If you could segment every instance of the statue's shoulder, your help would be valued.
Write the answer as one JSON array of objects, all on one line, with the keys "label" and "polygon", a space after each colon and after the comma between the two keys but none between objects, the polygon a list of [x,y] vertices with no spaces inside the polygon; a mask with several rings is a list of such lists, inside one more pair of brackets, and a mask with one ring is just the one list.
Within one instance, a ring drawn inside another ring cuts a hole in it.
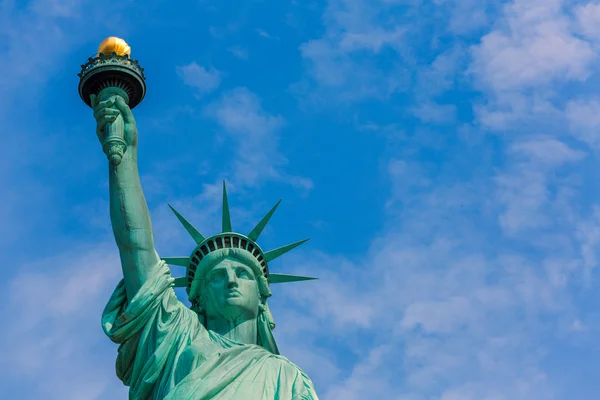
[{"label": "statue's shoulder", "polygon": [[275,362],[278,363],[289,372],[290,371],[294,371],[299,375],[301,375],[306,378],[310,380],[307,375],[301,368],[291,361],[286,357],[282,355],[280,355],[272,354],[270,358]]},{"label": "statue's shoulder", "polygon": [[313,383],[309,376],[301,368],[284,356],[280,355],[273,355],[270,358],[272,361],[278,363],[277,367],[278,375],[277,380],[280,382],[283,376],[290,380],[293,384],[294,389],[293,390],[295,394],[292,399],[311,399],[318,400]]}]

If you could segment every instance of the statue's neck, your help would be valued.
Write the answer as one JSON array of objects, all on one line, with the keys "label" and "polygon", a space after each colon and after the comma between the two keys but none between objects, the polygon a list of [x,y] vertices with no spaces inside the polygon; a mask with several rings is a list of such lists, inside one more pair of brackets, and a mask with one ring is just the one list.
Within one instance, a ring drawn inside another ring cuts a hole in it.
[{"label": "statue's neck", "polygon": [[227,319],[207,319],[207,329],[211,330],[227,338],[240,343],[249,344],[257,344],[257,318],[244,320]]}]

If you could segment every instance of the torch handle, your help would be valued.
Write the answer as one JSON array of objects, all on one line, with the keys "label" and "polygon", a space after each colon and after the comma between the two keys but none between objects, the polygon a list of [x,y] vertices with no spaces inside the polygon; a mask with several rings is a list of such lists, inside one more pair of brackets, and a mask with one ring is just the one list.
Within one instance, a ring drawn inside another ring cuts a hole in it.
[{"label": "torch handle", "polygon": [[[103,146],[103,150],[107,156],[110,162],[114,167],[120,164],[127,147],[124,136],[124,122],[123,117],[119,114],[114,121],[105,125],[104,129],[105,133]],[[98,95],[102,100],[107,100],[119,96],[127,103],[128,101],[127,95],[119,88],[108,87],[102,90]]]}]

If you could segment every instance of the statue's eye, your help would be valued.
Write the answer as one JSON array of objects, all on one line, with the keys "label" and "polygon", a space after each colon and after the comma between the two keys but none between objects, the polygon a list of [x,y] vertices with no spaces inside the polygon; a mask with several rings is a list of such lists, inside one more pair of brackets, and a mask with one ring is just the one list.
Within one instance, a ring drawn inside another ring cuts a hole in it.
[{"label": "statue's eye", "polygon": [[240,268],[237,272],[237,277],[243,279],[252,279],[252,276],[248,270]]},{"label": "statue's eye", "polygon": [[218,271],[220,272],[215,272],[210,275],[209,280],[209,281],[213,282],[221,280],[224,278],[225,274],[223,271]]}]

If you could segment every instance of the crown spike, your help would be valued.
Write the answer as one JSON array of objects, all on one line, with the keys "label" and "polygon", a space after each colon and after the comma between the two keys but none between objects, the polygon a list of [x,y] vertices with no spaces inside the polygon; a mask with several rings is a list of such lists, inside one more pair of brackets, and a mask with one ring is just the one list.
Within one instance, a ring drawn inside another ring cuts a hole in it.
[{"label": "crown spike", "polygon": [[226,188],[225,181],[223,181],[223,194],[222,217],[222,231],[223,233],[228,232],[232,232],[231,220],[227,194]]},{"label": "crown spike", "polygon": [[270,273],[268,277],[268,280],[269,284],[285,283],[302,281],[311,280],[315,280],[319,278],[300,276],[285,274],[280,274]]},{"label": "crown spike", "polygon": [[198,244],[202,243],[205,239],[205,237],[195,228],[179,213],[169,204],[170,208],[182,224],[186,230],[192,237],[195,241],[197,245]]},{"label": "crown spike", "polygon": [[275,205],[261,220],[253,229],[248,235],[248,238],[253,241],[256,241],[266,226],[282,200],[280,199]]},{"label": "crown spike", "polygon": [[268,262],[269,262],[275,259],[288,252],[309,240],[311,239],[305,239],[300,241],[283,246],[276,249],[271,250],[264,253],[264,259]]},{"label": "crown spike", "polygon": [[165,257],[160,259],[164,261],[164,262],[170,265],[174,265],[178,266],[187,267],[189,264],[189,257]]}]

